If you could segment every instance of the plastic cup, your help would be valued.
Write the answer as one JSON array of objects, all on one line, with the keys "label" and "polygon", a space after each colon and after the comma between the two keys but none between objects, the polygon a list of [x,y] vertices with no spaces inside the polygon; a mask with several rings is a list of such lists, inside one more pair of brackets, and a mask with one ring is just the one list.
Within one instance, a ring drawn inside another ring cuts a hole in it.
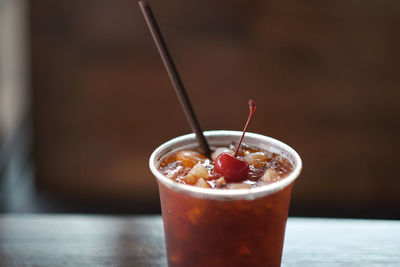
[{"label": "plastic cup", "polygon": [[[301,158],[291,147],[273,138],[253,133],[246,133],[244,143],[268,151],[277,153],[286,157],[294,166],[293,171],[285,178],[268,185],[246,189],[210,189],[181,184],[177,183],[161,174],[158,169],[158,165],[161,159],[171,153],[184,149],[196,148],[197,144],[194,134],[189,134],[175,138],[159,146],[152,154],[149,161],[150,169],[157,179],[160,197],[168,261],[170,267],[179,266],[280,266],[281,261],[284,237],[292,187],[295,179],[299,176],[302,166]],[[226,146],[237,141],[242,133],[237,131],[206,131],[205,136],[211,146]]]}]

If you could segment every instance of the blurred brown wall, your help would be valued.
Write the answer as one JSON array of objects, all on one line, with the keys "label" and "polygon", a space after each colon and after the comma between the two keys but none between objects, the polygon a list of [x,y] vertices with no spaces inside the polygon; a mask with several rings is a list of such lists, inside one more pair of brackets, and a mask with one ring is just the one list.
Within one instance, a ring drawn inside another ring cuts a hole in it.
[{"label": "blurred brown wall", "polygon": [[[324,212],[361,213],[385,212],[400,217],[396,207],[399,200],[398,150],[400,143],[399,41],[400,1],[241,1],[237,0],[203,1],[155,1],[151,3],[204,129],[241,129],[247,117],[247,99],[257,99],[257,112],[249,130],[280,139],[295,148],[304,160],[304,171],[294,190],[293,206],[299,215],[320,215]],[[37,0],[31,2],[31,35],[33,76],[36,168],[39,185],[55,192],[75,198],[131,203],[157,203],[157,185],[147,167],[148,158],[153,149],[164,141],[190,131],[149,33],[135,1],[120,0],[114,1],[59,1]]]}]

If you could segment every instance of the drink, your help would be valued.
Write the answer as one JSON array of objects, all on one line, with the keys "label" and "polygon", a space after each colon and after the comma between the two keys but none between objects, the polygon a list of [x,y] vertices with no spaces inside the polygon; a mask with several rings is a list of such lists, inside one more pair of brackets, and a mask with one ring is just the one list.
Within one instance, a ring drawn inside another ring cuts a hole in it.
[{"label": "drink", "polygon": [[197,142],[204,154],[208,155],[210,151],[209,145],[220,146],[227,146],[241,135],[236,150],[233,154],[223,153],[215,159],[214,170],[229,182],[237,182],[250,175],[249,163],[238,157],[238,151],[250,121],[256,108],[254,100],[250,99],[249,104],[250,113],[242,134],[238,132],[230,131],[212,131],[205,134],[208,140],[206,141],[175,66],[165,44],[153,13],[146,1],[138,1],[141,9],[163,60],[190,125],[194,133],[176,138],[158,147],[151,155],[149,165],[158,182],[160,195],[168,260],[169,266],[280,266],[283,242],[292,185],[299,174],[301,169],[301,159],[295,151],[286,145],[274,139],[254,134],[248,134],[246,142],[251,145],[269,151],[276,152],[288,158],[293,163],[293,170],[288,176],[268,185],[243,189],[216,189],[204,188],[212,185],[206,181],[198,179],[185,181],[186,184],[171,180],[158,170],[161,159],[169,153],[195,147]]},{"label": "drink", "polygon": [[[284,156],[291,162],[292,168],[291,172],[285,177],[267,185],[258,185],[244,189],[212,189],[179,183],[166,177],[158,169],[160,161],[167,155],[185,149],[193,149],[197,146],[194,134],[185,135],[174,139],[162,145],[153,152],[150,159],[150,168],[157,179],[159,187],[169,267],[170,266],[280,266],[283,242],[292,186],[301,169],[301,159],[295,151],[281,142],[271,138],[247,132],[245,141],[248,145]],[[210,131],[204,133],[211,146],[225,147],[240,138],[241,132],[231,131]]]}]

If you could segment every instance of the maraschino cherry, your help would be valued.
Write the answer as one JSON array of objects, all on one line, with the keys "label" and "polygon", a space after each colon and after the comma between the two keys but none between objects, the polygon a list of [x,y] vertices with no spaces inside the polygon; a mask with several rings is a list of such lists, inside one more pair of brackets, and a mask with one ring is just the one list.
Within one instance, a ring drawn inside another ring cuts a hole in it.
[{"label": "maraschino cherry", "polygon": [[249,166],[248,162],[243,159],[237,157],[241,143],[244,137],[246,131],[248,127],[250,121],[256,109],[256,104],[254,100],[250,99],[249,101],[250,113],[244,129],[241,137],[237,145],[235,152],[233,156],[228,153],[221,153],[216,159],[214,165],[214,171],[219,174],[223,176],[227,182],[238,182],[247,178],[249,173]]}]

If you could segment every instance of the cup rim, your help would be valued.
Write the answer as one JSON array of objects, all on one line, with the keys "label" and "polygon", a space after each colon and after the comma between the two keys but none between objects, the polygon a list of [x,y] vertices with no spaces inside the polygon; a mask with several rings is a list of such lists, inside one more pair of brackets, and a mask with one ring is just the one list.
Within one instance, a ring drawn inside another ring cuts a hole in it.
[{"label": "cup rim", "polygon": [[[204,188],[188,185],[178,183],[164,176],[158,169],[159,158],[160,159],[169,153],[185,148],[183,146],[170,149],[178,144],[193,141],[191,144],[195,144],[197,142],[194,133],[186,134],[172,139],[162,144],[154,150],[149,159],[149,166],[151,171],[158,181],[169,188],[177,192],[190,195],[201,198],[208,198],[225,200],[242,199],[251,200],[263,196],[269,195],[281,190],[292,183],[300,174],[302,167],[302,162],[300,157],[294,149],[282,142],[274,138],[250,132],[246,132],[244,139],[248,138],[251,139],[258,140],[262,143],[269,144],[273,147],[278,148],[292,156],[292,163],[294,167],[293,171],[286,177],[280,180],[270,184],[255,187],[248,189],[226,189]],[[238,137],[243,133],[239,131],[215,130],[213,131],[205,131],[204,135],[206,139],[219,136],[223,136]]]}]

